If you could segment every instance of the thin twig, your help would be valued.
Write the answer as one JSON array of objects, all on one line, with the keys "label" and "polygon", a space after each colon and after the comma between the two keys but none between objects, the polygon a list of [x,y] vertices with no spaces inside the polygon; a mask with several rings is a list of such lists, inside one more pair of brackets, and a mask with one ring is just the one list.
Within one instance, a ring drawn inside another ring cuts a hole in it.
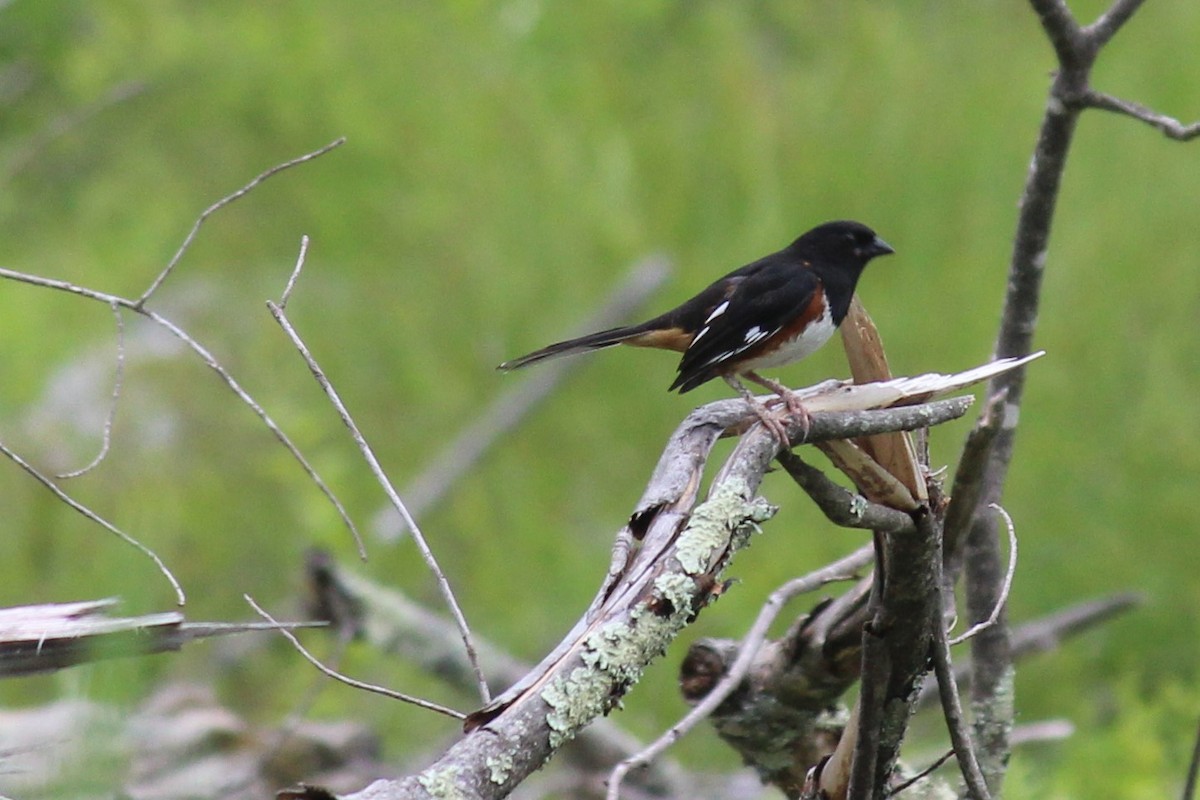
[{"label": "thin twig", "polygon": [[53,493],[57,498],[88,519],[104,528],[151,559],[168,581],[175,592],[178,605],[183,606],[186,602],[186,597],[182,588],[171,571],[153,550],[119,529],[114,525],[71,497],[60,488],[48,477],[44,475],[1,442],[0,452]]},{"label": "thin twig", "polygon": [[911,515],[868,500],[860,494],[852,493],[831,479],[820,470],[808,464],[793,451],[783,450],[776,458],[787,472],[817,505],[830,521],[839,526],[859,529],[874,530],[890,534],[902,535],[914,533],[916,528]]},{"label": "thin twig", "polygon": [[1198,726],[1197,732],[1189,765],[1186,782],[1182,796],[1182,800],[1194,800],[1197,786],[1198,776],[1200,773],[1200,726]]},{"label": "thin twig", "polygon": [[619,797],[621,784],[627,773],[632,769],[649,763],[710,715],[742,682],[750,669],[771,625],[788,602],[798,595],[814,591],[831,582],[854,579],[856,571],[870,563],[873,557],[873,549],[869,545],[819,570],[789,581],[774,591],[760,610],[758,616],[739,646],[738,656],[725,674],[685,717],[643,750],[615,765],[609,779],[606,800],[615,800]]},{"label": "thin twig", "polygon": [[955,474],[943,527],[943,542],[944,578],[948,586],[952,586],[961,572],[963,547],[974,516],[979,506],[979,500],[992,446],[1001,428],[1007,392],[1003,390],[988,398],[983,410],[965,441]]},{"label": "thin twig", "polygon": [[296,263],[283,291],[278,305],[281,310],[285,310],[289,299],[305,263],[310,240],[307,235],[302,235],[299,252],[297,258]]},{"label": "thin twig", "polygon": [[931,616],[933,640],[931,649],[934,669],[938,684],[944,715],[954,752],[969,793],[976,800],[991,800],[986,781],[981,770],[964,716],[951,662],[950,651],[940,604]]},{"label": "thin twig", "polygon": [[[467,716],[463,713],[435,703],[388,689],[384,687],[356,680],[326,666],[306,649],[290,631],[281,626],[277,629],[305,659],[326,675],[347,685],[407,703],[460,720]],[[280,624],[267,612],[259,606],[249,594],[243,594],[244,599],[259,615],[269,622],[276,625]]]},{"label": "thin twig", "polygon": [[1115,0],[1112,6],[1099,17],[1095,22],[1083,29],[1084,35],[1088,38],[1090,46],[1098,50],[1102,47],[1112,38],[1140,7],[1145,0]]},{"label": "thin twig", "polygon": [[110,405],[103,427],[101,449],[91,462],[79,469],[57,475],[57,479],[69,479],[81,476],[96,468],[107,457],[111,444],[111,434],[122,389],[124,374],[125,350],[124,323],[120,305],[114,303],[109,303],[115,319],[117,338],[115,373]]},{"label": "thin twig", "polygon": [[884,797],[894,797],[930,775],[942,766],[955,755],[955,751],[950,749],[924,769],[886,792]]},{"label": "thin twig", "polygon": [[1148,124],[1160,131],[1169,138],[1179,141],[1188,141],[1200,135],[1200,122],[1185,124],[1175,118],[1161,114],[1143,105],[1094,90],[1089,89],[1082,99],[1085,106],[1128,116]]},{"label": "thin twig", "polygon": [[1010,515],[999,504],[993,503],[988,507],[995,510],[1004,518],[1007,527],[1010,549],[1008,567],[1001,587],[990,615],[984,620],[975,624],[962,634],[949,641],[950,645],[957,645],[964,642],[997,623],[1001,615],[1010,593],[1017,563],[1017,538],[1013,521]]},{"label": "thin twig", "polygon": [[393,486],[367,441],[335,389],[279,305],[267,300],[268,308],[308,367],[311,373],[337,412],[374,476],[395,509],[401,514],[426,565],[434,577],[440,592],[457,625],[478,684],[483,703],[488,704],[492,698],[479,663],[469,626],[451,587],[421,530]]},{"label": "thin twig", "polygon": [[41,287],[65,292],[108,304],[126,308],[147,318],[164,328],[181,341],[212,369],[238,398],[254,412],[273,435],[291,454],[308,476],[334,507],[343,523],[351,533],[357,544],[361,555],[366,556],[362,541],[357,529],[341,502],[296,446],[270,416],[215,358],[211,353],[176,324],[155,312],[138,306],[137,302],[126,298],[76,285],[69,282],[32,275],[0,267],[0,277]]},{"label": "thin twig", "polygon": [[260,174],[244,186],[214,203],[202,212],[169,263],[135,302],[134,309],[139,311],[171,273],[192,244],[204,222],[213,214],[247,194],[267,179],[283,171],[315,159],[340,146],[346,142],[345,136],[339,138],[321,148],[278,165],[274,166]]}]

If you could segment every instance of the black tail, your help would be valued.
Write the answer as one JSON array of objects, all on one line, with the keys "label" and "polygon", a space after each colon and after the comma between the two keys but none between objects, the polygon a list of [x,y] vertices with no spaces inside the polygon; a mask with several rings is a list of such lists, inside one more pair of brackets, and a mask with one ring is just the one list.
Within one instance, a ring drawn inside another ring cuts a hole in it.
[{"label": "black tail", "polygon": [[646,329],[644,325],[636,325],[609,329],[553,344],[501,364],[496,369],[503,371],[515,370],[545,360],[614,346],[645,333]]}]

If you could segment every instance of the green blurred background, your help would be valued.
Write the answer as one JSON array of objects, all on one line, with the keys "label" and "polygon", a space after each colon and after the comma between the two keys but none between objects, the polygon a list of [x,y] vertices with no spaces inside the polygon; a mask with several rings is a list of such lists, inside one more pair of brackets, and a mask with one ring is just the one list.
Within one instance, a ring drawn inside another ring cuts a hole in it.
[{"label": "green blurred background", "polygon": [[[826,218],[855,217],[873,225],[900,253],[869,270],[861,288],[899,373],[969,368],[991,353],[1016,209],[1054,60],[1032,13],[1022,2],[695,2],[119,3],[17,0],[0,8],[0,265],[134,297],[166,264],[200,211],[268,167],[346,135],[349,144],[316,162],[279,176],[211,219],[152,305],[202,340],[296,440],[365,528],[384,500],[341,426],[262,305],[280,294],[304,234],[313,237],[306,271],[288,310],[399,486],[411,479],[490,398],[527,376],[496,374],[494,364],[567,334],[640,257],[663,251],[677,264],[673,278],[645,310],[660,309]],[[1022,540],[1011,611],[1017,622],[1089,597],[1135,588],[1148,600],[1137,612],[1020,666],[1019,721],[1066,717],[1079,727],[1074,739],[1017,753],[1009,797],[1161,796],[1179,791],[1199,709],[1196,528],[1200,374],[1196,199],[1200,151],[1129,120],[1093,111],[1082,120],[1056,217],[1037,344],[1050,354],[1033,368],[1006,502]],[[661,352],[600,353],[421,522],[477,630],[530,660],[552,646],[586,605],[607,564],[609,547],[673,427],[694,404],[729,394],[714,384],[683,398],[665,393],[675,361]],[[318,543],[351,560],[354,546],[327,503],[257,421],[202,364],[145,321],[127,316],[127,378],[108,461],[68,489],[157,551],[185,584],[191,620],[247,619],[243,591],[276,609],[292,607],[303,551]],[[97,451],[113,373],[114,318],[104,305],[14,283],[0,283],[0,438],[52,471],[83,466]],[[168,609],[174,596],[148,560],[73,513],[8,462],[0,466],[0,605],[121,596],[129,613]],[[784,477],[769,477],[762,492],[784,510],[731,569],[741,582],[701,619],[631,694],[617,720],[648,738],[685,710],[673,686],[686,643],[701,635],[739,636],[771,588],[863,543],[862,535],[830,527]],[[69,695],[133,705],[166,678],[218,679],[223,698],[260,722],[281,719],[314,675],[291,650],[276,642],[237,661],[202,643],[179,655],[107,663],[61,676],[5,682],[0,699],[17,706]],[[1149,3],[1100,58],[1096,86],[1187,119],[1199,116],[1200,3]],[[388,735],[389,757],[399,761],[454,724],[338,686],[321,694],[317,715],[364,719]],[[370,541],[366,573],[436,605],[437,595],[411,544]],[[472,706],[396,663],[353,649],[346,668],[358,677]],[[677,750],[687,765],[733,770],[735,757],[704,731]],[[847,372],[838,346],[780,373],[795,386]],[[934,461],[952,465],[970,420],[936,431]],[[1077,13],[1089,20],[1106,4],[1078,2]],[[924,738],[915,751],[935,753],[941,740]]]}]

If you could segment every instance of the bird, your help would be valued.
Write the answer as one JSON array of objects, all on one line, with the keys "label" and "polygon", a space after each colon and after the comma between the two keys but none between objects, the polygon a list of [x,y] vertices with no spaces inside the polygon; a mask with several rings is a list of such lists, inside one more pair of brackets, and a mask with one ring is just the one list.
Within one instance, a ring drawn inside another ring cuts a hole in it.
[{"label": "bird", "polygon": [[720,376],[749,404],[752,411],[786,448],[790,445],[783,421],[755,398],[741,381],[743,377],[774,392],[789,414],[799,418],[806,437],[810,418],[796,394],[782,384],[759,374],[760,369],[778,367],[807,357],[828,341],[846,316],[859,279],[869,261],[896,251],[869,227],[858,221],[838,220],[819,225],[797,237],[789,246],[749,263],[719,278],[683,304],[641,323],[604,330],[552,344],[501,364],[496,369],[507,372],[550,359],[620,345],[681,351],[676,377],[667,390],[686,393]]}]

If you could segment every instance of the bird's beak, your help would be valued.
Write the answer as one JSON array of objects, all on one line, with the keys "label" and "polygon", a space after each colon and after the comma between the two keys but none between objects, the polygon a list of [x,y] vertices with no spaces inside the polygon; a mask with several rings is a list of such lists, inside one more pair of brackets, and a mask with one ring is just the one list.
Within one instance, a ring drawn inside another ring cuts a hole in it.
[{"label": "bird's beak", "polygon": [[896,253],[894,249],[880,237],[876,236],[874,240],[866,249],[865,255],[869,257],[874,257]]}]

